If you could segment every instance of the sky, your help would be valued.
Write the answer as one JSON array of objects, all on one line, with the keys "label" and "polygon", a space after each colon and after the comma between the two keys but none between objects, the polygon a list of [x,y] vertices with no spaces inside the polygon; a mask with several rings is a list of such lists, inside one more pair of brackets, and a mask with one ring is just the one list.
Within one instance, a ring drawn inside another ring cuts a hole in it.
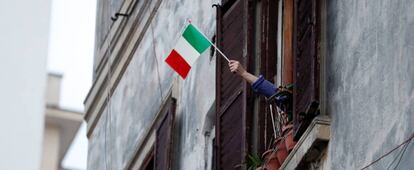
[{"label": "sky", "polygon": [[[60,107],[80,111],[84,111],[83,102],[92,84],[93,57],[94,53],[94,36],[95,30],[96,0],[52,0],[52,4],[49,47],[48,62],[48,72],[63,74],[61,92]],[[86,136],[86,132],[85,123],[83,123],[78,133],[63,162],[63,167],[71,169],[86,169],[87,153],[87,148],[88,142]]]}]

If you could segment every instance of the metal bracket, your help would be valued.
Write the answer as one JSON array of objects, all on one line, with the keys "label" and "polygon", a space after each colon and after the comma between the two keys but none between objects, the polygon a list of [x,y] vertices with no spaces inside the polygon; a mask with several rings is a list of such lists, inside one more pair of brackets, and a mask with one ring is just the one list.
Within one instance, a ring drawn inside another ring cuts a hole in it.
[{"label": "metal bracket", "polygon": [[115,15],[113,16],[111,16],[111,20],[114,21],[115,21],[120,17],[118,16],[127,17],[129,16],[129,14],[123,13],[115,13]]},{"label": "metal bracket", "polygon": [[214,4],[213,3],[212,8],[216,7],[219,8],[223,7],[218,3]]}]

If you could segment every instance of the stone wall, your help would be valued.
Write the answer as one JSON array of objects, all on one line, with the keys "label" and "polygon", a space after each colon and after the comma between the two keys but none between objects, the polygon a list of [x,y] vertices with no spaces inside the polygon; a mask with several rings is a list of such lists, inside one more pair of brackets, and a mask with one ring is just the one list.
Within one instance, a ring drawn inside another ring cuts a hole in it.
[{"label": "stone wall", "polygon": [[[327,5],[328,16],[327,21],[328,36],[327,73],[327,112],[332,115],[331,133],[327,169],[359,169],[368,164],[399,144],[414,132],[414,66],[414,0],[330,0]],[[414,142],[411,142],[407,149],[398,169],[412,169],[414,165],[412,159],[414,155]],[[386,169],[401,150],[397,151],[375,164],[371,169]]]}]

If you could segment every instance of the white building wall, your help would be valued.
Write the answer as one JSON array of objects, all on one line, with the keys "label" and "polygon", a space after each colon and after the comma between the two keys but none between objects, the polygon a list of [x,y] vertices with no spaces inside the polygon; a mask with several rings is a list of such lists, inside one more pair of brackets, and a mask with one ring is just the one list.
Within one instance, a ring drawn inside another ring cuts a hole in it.
[{"label": "white building wall", "polygon": [[2,23],[0,29],[1,36],[0,41],[0,81],[0,147],[0,169],[5,170],[34,170],[40,168],[44,110],[44,92],[46,81],[46,62],[48,51],[49,29],[49,24],[51,0],[18,0],[8,1],[2,0],[0,3],[0,19]]}]

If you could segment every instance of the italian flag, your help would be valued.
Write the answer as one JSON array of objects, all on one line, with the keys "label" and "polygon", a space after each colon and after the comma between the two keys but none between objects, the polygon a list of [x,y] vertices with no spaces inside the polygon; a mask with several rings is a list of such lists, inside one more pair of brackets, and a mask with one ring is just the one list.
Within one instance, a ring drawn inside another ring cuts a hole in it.
[{"label": "italian flag", "polygon": [[179,39],[175,47],[164,61],[184,79],[186,78],[192,66],[201,54],[212,45],[210,41],[193,25],[189,24],[184,31],[182,35]]}]

